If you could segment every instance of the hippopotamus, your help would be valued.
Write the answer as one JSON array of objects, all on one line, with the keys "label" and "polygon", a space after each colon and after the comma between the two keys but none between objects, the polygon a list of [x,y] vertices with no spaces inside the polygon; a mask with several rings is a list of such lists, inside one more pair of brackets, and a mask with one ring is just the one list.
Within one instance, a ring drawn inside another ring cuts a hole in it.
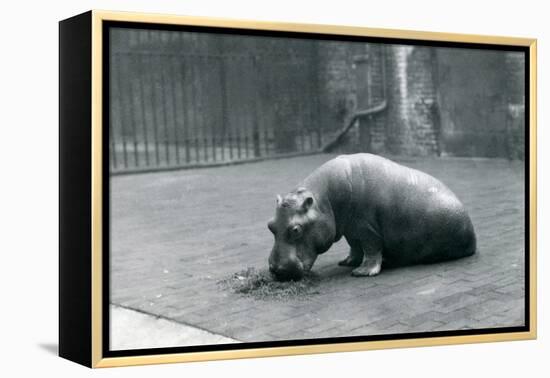
[{"label": "hippopotamus", "polygon": [[276,215],[267,224],[274,237],[274,244],[268,260],[270,271],[277,280],[297,280],[310,271],[317,258],[343,237],[350,246],[349,255],[338,265],[355,268],[350,272],[354,276],[375,276],[385,267],[432,263],[461,258],[472,255],[476,252],[476,237],[471,220],[464,206],[454,193],[439,180],[423,172],[406,167],[381,156],[365,153],[339,156],[325,163],[315,170],[285,196],[277,195]]}]

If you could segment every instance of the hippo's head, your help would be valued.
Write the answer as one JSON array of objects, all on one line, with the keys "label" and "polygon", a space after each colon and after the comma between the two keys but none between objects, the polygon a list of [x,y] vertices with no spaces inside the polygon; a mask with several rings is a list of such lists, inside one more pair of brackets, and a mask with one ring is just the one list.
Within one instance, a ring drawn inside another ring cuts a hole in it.
[{"label": "hippo's head", "polygon": [[275,217],[268,222],[268,227],[274,236],[274,244],[269,259],[269,269],[277,280],[297,280],[310,270],[319,254],[325,252],[333,243],[335,233],[333,215],[323,212],[313,193],[304,188],[300,188],[282,197],[277,195],[277,205]]}]

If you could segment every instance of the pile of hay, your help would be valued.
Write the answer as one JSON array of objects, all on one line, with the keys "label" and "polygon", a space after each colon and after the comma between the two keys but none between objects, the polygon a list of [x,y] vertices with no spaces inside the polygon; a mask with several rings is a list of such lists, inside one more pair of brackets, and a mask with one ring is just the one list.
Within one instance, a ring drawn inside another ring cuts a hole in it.
[{"label": "pile of hay", "polygon": [[222,286],[231,290],[236,293],[251,296],[257,299],[267,300],[270,299],[279,300],[292,299],[304,297],[320,293],[315,289],[319,282],[319,278],[311,272],[298,281],[292,281],[280,282],[275,280],[267,270],[258,270],[252,267],[246,269],[236,273],[225,279],[219,282]]}]

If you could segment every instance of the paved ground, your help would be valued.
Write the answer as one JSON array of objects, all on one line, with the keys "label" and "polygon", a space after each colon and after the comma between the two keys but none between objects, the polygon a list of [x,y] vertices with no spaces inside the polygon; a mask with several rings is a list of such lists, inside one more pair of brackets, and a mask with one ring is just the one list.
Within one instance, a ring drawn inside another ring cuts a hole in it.
[{"label": "paved ground", "polygon": [[470,258],[441,264],[385,270],[378,276],[370,278],[352,278],[349,268],[339,267],[335,263],[346,255],[348,247],[343,240],[317,260],[314,270],[322,277],[316,294],[306,298],[283,301],[259,300],[224,290],[219,281],[247,267],[265,268],[272,241],[266,222],[274,214],[275,194],[286,192],[332,155],[312,156],[217,168],[113,177],[111,181],[112,214],[111,235],[111,303],[197,327],[241,341],[257,341],[413,332],[422,331],[514,326],[524,325],[524,174],[522,163],[502,160],[440,159],[404,159],[401,163],[427,172],[442,180],[459,196],[469,210],[477,233],[479,254]]},{"label": "paved ground", "polygon": [[238,341],[225,337],[200,329],[141,312],[111,305],[110,310],[111,333],[110,342],[110,349],[115,350],[140,349],[197,345],[225,344],[237,342]]}]

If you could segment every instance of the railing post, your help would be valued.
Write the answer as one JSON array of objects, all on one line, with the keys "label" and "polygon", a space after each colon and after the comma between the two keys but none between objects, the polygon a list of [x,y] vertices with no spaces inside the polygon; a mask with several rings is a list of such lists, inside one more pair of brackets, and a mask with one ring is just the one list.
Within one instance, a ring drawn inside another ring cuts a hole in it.
[{"label": "railing post", "polygon": [[146,166],[150,166],[149,155],[149,146],[146,113],[145,88],[144,83],[143,61],[144,61],[142,53],[137,60],[137,74],[139,82],[139,94],[141,106],[141,114],[144,137],[145,157]]},{"label": "railing post", "polygon": [[123,99],[123,95],[121,73],[121,60],[120,54],[116,54],[113,64],[116,68],[114,73],[116,76],[117,97],[118,101],[119,117],[120,124],[122,145],[123,155],[124,168],[128,168],[127,144],[126,137],[126,131],[125,108]]}]

